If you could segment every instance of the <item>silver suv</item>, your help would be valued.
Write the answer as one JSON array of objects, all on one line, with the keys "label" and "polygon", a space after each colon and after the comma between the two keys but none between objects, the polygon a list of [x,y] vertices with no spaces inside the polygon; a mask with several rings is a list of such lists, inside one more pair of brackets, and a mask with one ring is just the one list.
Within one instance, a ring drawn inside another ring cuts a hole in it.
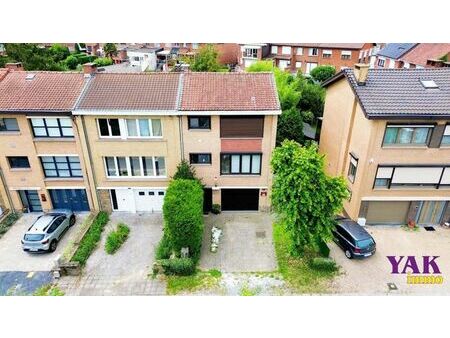
[{"label": "silver suv", "polygon": [[47,251],[52,252],[56,250],[57,244],[69,227],[75,224],[76,218],[72,211],[68,210],[54,210],[54,211],[46,213],[40,216],[27,231],[21,241],[23,250],[29,252],[38,252]]}]

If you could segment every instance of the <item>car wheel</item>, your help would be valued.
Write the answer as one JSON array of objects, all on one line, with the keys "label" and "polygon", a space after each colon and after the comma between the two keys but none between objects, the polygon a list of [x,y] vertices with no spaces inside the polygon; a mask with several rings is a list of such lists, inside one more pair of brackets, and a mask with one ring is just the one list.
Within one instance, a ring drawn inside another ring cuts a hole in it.
[{"label": "car wheel", "polygon": [[57,242],[58,241],[54,240],[50,243],[49,252],[54,252],[56,250],[57,246]]},{"label": "car wheel", "polygon": [[351,259],[353,256],[350,250],[346,249],[348,250],[345,250],[345,256],[349,259]]},{"label": "car wheel", "polygon": [[75,224],[76,220],[75,216],[73,214],[70,219],[69,226],[73,226]]}]

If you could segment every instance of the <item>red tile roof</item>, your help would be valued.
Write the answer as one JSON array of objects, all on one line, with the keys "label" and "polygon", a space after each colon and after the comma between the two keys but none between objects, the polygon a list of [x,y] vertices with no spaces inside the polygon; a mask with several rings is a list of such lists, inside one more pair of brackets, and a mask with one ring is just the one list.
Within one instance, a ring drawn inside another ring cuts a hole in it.
[{"label": "red tile roof", "polygon": [[180,110],[189,111],[250,111],[279,110],[280,108],[274,81],[274,77],[272,73],[186,73],[184,77],[181,103]]},{"label": "red tile roof", "polygon": [[[75,104],[82,90],[84,83],[84,75],[80,73],[32,71],[11,71],[0,82],[0,111],[28,111],[63,112],[71,111]],[[29,79],[26,78],[33,73],[35,78]]]},{"label": "red tile roof", "polygon": [[180,74],[171,73],[97,73],[90,81],[76,109],[97,110],[176,110]]},{"label": "red tile roof", "polygon": [[450,51],[450,43],[421,43],[401,57],[402,61],[417,65],[426,66],[428,59],[438,59],[443,56],[448,54]]}]

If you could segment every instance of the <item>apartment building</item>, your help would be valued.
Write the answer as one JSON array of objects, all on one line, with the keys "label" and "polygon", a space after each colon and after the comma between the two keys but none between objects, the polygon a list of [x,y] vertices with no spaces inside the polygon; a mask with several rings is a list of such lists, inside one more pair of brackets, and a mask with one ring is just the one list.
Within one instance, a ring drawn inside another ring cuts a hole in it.
[{"label": "apartment building", "polygon": [[98,73],[94,64],[87,64],[83,73],[32,72],[0,70],[0,164],[5,188],[0,193],[0,206],[31,211],[48,210],[54,208],[70,208],[76,211],[97,210],[140,212],[160,212],[167,186],[181,159],[187,159],[194,166],[205,187],[205,211],[209,210],[213,203],[220,203],[224,210],[267,210],[270,206],[270,156],[275,144],[277,115],[281,114],[273,74],[269,73],[248,74],[244,73],[134,73],[130,74]]},{"label": "apartment building", "polygon": [[92,197],[90,193],[78,132],[80,126],[72,119],[71,112],[85,84],[84,75],[79,73],[45,72],[24,72],[18,64],[9,66],[15,70],[6,69],[0,70],[0,167],[2,179],[0,206],[4,208],[31,211],[39,211],[65,207],[78,211],[88,210],[92,204]]},{"label": "apartment building", "polygon": [[346,177],[351,198],[344,203],[345,214],[363,224],[405,224],[411,220],[420,225],[434,225],[450,221],[450,69],[369,69],[368,65],[357,64],[354,69],[346,69],[324,83],[326,90],[326,97],[320,145],[320,152],[326,155],[327,171],[333,175],[341,175]]},{"label": "apartment building", "polygon": [[247,43],[245,44],[240,44],[240,51],[238,57],[238,63],[241,68],[244,69],[256,62],[264,59],[269,56],[270,52],[270,45],[266,43]]},{"label": "apartment building", "polygon": [[390,68],[388,69],[397,68],[403,68],[403,65],[400,60],[401,58],[418,45],[419,44],[413,43],[390,43],[385,45],[385,47],[381,49],[377,52],[375,62],[371,63],[371,67],[376,68]]}]

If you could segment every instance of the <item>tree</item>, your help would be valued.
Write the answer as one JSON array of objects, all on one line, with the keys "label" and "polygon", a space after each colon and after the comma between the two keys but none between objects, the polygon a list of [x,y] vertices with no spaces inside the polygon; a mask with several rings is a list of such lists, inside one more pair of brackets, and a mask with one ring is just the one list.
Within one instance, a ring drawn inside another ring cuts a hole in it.
[{"label": "tree", "polygon": [[309,111],[313,113],[316,118],[322,116],[323,114],[325,95],[325,90],[320,85],[308,83],[307,81],[303,81],[300,86],[301,88],[301,98],[298,102],[297,107],[300,111]]},{"label": "tree", "polygon": [[301,115],[299,111],[294,107],[287,110],[283,111],[278,120],[276,142],[277,146],[281,144],[284,140],[293,140],[297,142],[302,144],[304,142],[303,127],[303,123]]},{"label": "tree", "polygon": [[67,67],[72,70],[76,69],[78,64],[79,64],[78,60],[75,56],[71,55],[67,57],[65,61],[64,61]]},{"label": "tree", "polygon": [[218,72],[226,69],[219,63],[218,58],[218,52],[215,46],[208,44],[200,48],[191,65],[190,64],[190,69],[195,72]]},{"label": "tree", "polygon": [[248,67],[246,69],[247,72],[273,72],[274,70],[273,62],[269,60],[267,61],[261,60],[263,61],[258,61],[253,63]]},{"label": "tree", "polygon": [[183,160],[177,165],[177,169],[176,172],[173,177],[173,179],[182,179],[195,180],[199,180],[196,176],[195,168],[192,167],[188,161],[184,160]]},{"label": "tree", "polygon": [[316,82],[321,83],[335,75],[336,71],[335,67],[328,65],[323,65],[315,68],[310,72],[310,75]]},{"label": "tree", "polygon": [[59,62],[65,60],[70,54],[69,48],[60,44],[53,44],[48,50],[52,58],[55,62]]},{"label": "tree", "polygon": [[105,43],[103,47],[103,51],[104,51],[106,57],[112,58],[112,57],[117,55],[118,52],[117,49],[116,45],[113,43]]},{"label": "tree", "polygon": [[275,148],[271,162],[274,179],[272,189],[272,203],[291,239],[291,254],[296,255],[301,255],[308,249],[318,250],[319,243],[329,240],[332,236],[332,228],[335,214],[341,211],[344,199],[348,198],[348,193],[345,181],[342,177],[331,177],[326,175],[324,171],[324,157],[318,153],[316,144],[305,148],[295,141],[285,140],[280,147]]}]

